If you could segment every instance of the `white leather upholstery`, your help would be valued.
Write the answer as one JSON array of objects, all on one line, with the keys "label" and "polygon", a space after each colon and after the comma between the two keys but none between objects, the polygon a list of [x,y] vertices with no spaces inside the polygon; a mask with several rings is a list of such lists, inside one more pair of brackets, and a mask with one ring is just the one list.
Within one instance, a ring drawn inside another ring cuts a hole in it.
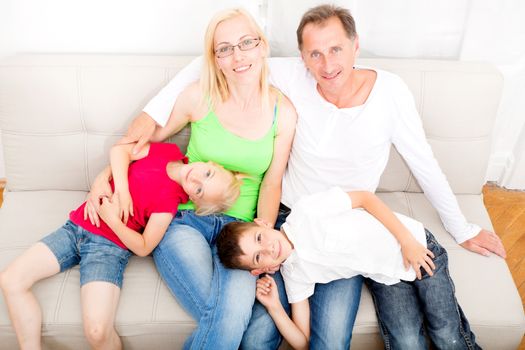
[{"label": "white leather upholstery", "polygon": [[[109,147],[125,130],[131,119],[138,114],[147,101],[191,58],[166,56],[52,55],[46,56],[29,55],[7,58],[0,62],[0,126],[4,148],[8,189],[0,215],[0,270],[30,245],[65,222],[68,213],[82,202],[91,181],[107,162]],[[425,61],[390,59],[367,59],[358,63],[388,70],[398,74],[408,83],[422,117],[427,136],[468,220],[490,229],[491,224],[482,202],[481,189],[484,179],[491,142],[490,137],[502,87],[502,79],[495,69],[485,64],[442,61]],[[458,298],[482,347],[488,349],[516,349],[525,328],[523,306],[504,260],[493,256],[487,258],[468,252],[457,245],[444,230],[435,211],[427,201],[399,154],[393,149],[388,167],[381,179],[380,195],[394,210],[410,215],[423,222],[449,251],[451,273],[456,285]],[[126,349],[179,349],[195,324],[172,297],[156,271],[152,259],[133,257],[126,271],[116,323]],[[42,306],[44,318],[43,341],[46,349],[87,349],[81,326],[78,267],[36,284],[34,290]],[[382,347],[370,294],[364,291],[354,331],[352,349],[378,349]],[[16,339],[8,317],[4,300],[0,299],[0,348],[16,348]],[[171,140],[183,145],[187,144],[188,132],[187,128]]]}]

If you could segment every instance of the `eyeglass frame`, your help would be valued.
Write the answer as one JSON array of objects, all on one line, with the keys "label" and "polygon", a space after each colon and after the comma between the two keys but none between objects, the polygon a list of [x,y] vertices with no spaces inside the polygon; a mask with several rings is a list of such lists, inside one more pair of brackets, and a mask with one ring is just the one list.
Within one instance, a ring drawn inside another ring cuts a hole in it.
[{"label": "eyeglass frame", "polygon": [[[238,44],[234,45],[230,45],[221,47],[215,50],[214,51],[216,57],[219,58],[223,58],[231,56],[234,52],[236,47],[241,51],[248,51],[254,49],[259,46],[261,42],[261,38],[259,37],[255,37],[257,38],[246,38],[240,41]],[[241,46],[244,41],[246,41],[247,40],[252,40],[257,41],[256,45],[252,47],[247,49],[243,49]],[[223,56],[219,56],[219,50],[223,49],[224,48],[228,48],[228,54]]]}]

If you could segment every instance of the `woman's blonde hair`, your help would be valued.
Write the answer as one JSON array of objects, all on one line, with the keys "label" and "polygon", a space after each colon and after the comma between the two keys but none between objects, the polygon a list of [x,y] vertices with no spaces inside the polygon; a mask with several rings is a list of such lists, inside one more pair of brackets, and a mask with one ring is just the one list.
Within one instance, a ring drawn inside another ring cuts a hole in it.
[{"label": "woman's blonde hair", "polygon": [[266,58],[269,54],[269,43],[267,38],[253,17],[246,11],[240,8],[236,8],[221,11],[213,17],[208,25],[205,36],[204,45],[204,68],[203,66],[200,82],[203,93],[203,98],[208,99],[206,102],[211,104],[210,108],[214,108],[217,104],[225,101],[230,95],[228,84],[224,75],[217,65],[215,55],[214,37],[217,27],[222,22],[240,16],[245,18],[260,39],[267,51],[263,62],[260,79],[261,99],[263,108],[267,108],[269,101],[268,64]]},{"label": "woman's blonde hair", "polygon": [[224,212],[231,208],[238,198],[240,194],[240,189],[243,183],[244,175],[224,169],[221,165],[211,162],[214,166],[228,174],[230,178],[230,180],[223,192],[221,197],[216,200],[218,201],[210,202],[202,202],[200,203],[194,202],[195,208],[195,214],[202,216],[209,215],[215,213],[219,213]]}]

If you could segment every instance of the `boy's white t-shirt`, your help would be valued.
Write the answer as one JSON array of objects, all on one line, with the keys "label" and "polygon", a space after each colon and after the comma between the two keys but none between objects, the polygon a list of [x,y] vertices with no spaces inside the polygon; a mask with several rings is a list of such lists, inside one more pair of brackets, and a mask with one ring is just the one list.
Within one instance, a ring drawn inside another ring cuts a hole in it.
[{"label": "boy's white t-shirt", "polygon": [[[353,209],[350,197],[342,189],[335,187],[325,191],[301,197],[295,204],[291,213],[282,227],[294,247],[292,254],[282,264],[281,269],[289,302],[295,303],[305,299],[314,294],[315,283],[327,283],[331,281],[361,275],[388,285],[397,283],[401,280],[412,281],[416,277],[414,269],[405,270],[400,245],[392,234],[374,217],[363,209]],[[396,213],[396,215],[414,236],[417,241],[426,247],[426,237],[423,225],[412,218]]]}]

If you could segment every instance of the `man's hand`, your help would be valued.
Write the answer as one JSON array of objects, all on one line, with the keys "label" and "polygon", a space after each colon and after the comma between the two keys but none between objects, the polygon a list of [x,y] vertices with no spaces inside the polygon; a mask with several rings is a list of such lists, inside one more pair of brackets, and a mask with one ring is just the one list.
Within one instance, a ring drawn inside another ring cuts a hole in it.
[{"label": "man's hand", "polygon": [[482,229],[479,234],[472,238],[460,244],[462,247],[473,252],[486,256],[489,256],[491,252],[498,255],[503,258],[506,258],[506,252],[500,238],[494,233],[488,230]]},{"label": "man's hand", "polygon": [[143,112],[134,119],[128,128],[127,133],[124,137],[117,142],[117,144],[127,144],[137,142],[137,144],[133,148],[133,154],[138,154],[144,145],[150,141],[155,131],[156,127],[156,123],[149,115]]}]

